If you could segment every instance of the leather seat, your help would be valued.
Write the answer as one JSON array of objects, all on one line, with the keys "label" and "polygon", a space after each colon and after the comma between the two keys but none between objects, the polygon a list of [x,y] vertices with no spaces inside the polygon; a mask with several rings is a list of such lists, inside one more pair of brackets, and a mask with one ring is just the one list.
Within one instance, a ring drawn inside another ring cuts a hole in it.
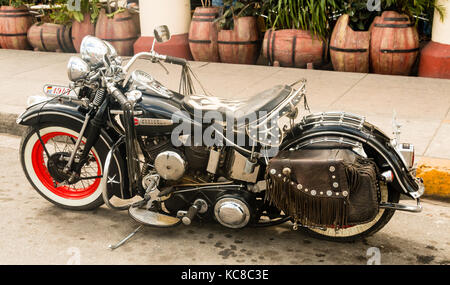
[{"label": "leather seat", "polygon": [[203,113],[209,111],[217,111],[221,113],[224,121],[226,116],[233,117],[239,122],[244,119],[248,120],[254,116],[260,117],[261,113],[259,112],[265,112],[262,115],[269,113],[274,109],[290,95],[292,91],[292,88],[286,85],[278,85],[268,89],[253,96],[246,100],[231,100],[202,95],[194,95],[186,96],[183,101],[186,108],[190,113],[194,114],[196,109]]}]

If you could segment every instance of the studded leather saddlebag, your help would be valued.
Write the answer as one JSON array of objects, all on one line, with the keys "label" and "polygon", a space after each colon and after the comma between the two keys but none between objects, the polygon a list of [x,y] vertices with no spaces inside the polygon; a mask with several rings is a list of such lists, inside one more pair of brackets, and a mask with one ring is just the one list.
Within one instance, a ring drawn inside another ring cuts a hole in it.
[{"label": "studded leather saddlebag", "polygon": [[361,156],[348,149],[304,149],[293,151],[281,151],[270,161],[266,174],[267,184],[266,199],[274,205],[303,225],[308,226],[327,226],[342,227],[348,225],[354,225],[368,222],[374,219],[378,212],[378,198],[377,167],[372,161]]}]

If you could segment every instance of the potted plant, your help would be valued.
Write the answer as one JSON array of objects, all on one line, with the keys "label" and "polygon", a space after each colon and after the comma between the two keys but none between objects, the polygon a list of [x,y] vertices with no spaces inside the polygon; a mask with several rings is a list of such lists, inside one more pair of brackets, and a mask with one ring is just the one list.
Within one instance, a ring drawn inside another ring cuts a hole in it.
[{"label": "potted plant", "polygon": [[27,6],[24,4],[28,4],[33,1],[6,0],[0,0],[0,46],[7,49],[32,49],[27,39],[27,31],[32,24],[33,20]]},{"label": "potted plant", "polygon": [[73,44],[77,52],[80,52],[80,46],[83,38],[88,35],[95,35],[95,24],[99,15],[100,11],[99,4],[99,0],[81,0],[80,7],[80,11],[70,11],[72,15],[72,36]]},{"label": "potted plant", "polygon": [[196,7],[191,22],[189,32],[189,46],[193,57],[195,61],[219,62],[218,44],[217,42],[218,32],[217,23],[215,21],[219,14],[219,7],[215,7],[211,6],[211,0],[201,0],[201,7]]},{"label": "potted plant", "polygon": [[339,17],[332,33],[329,47],[331,60],[334,70],[338,71],[353,72],[360,72],[365,73],[369,72],[369,58],[370,36],[369,28],[372,21],[377,14],[367,10],[367,0],[352,0],[344,5],[343,10],[344,14]]},{"label": "potted plant", "polygon": [[425,13],[435,7],[442,17],[444,12],[442,7],[436,6],[434,1],[424,0],[409,1],[405,0],[392,0],[390,1],[382,1],[381,6],[382,11],[381,16],[376,16],[370,28],[371,39],[370,48],[370,65],[373,72],[381,74],[402,75],[409,75],[419,53],[419,38],[417,28],[418,19]]},{"label": "potted plant", "polygon": [[242,1],[225,0],[223,14],[216,20],[219,24],[220,30],[218,34],[218,46],[220,61],[227,63],[250,64],[255,64],[259,54],[260,40],[257,18],[260,12],[259,1]]},{"label": "potted plant", "polygon": [[37,22],[28,29],[28,40],[34,49],[35,50],[57,52],[66,52],[70,53],[75,52],[72,40],[71,32],[71,28],[73,16],[73,11],[69,11],[67,8],[67,2],[63,0],[50,1],[49,9],[42,9],[41,21]]},{"label": "potted plant", "polygon": [[263,44],[263,54],[268,60],[270,64],[278,64],[282,66],[295,67],[304,67],[309,63],[316,65],[323,64],[327,56],[327,42],[330,32],[330,18],[333,12],[339,9],[340,1],[328,0],[321,1],[307,0],[264,0],[262,10],[265,17],[267,30],[264,37]]},{"label": "potted plant", "polygon": [[119,55],[124,56],[130,56],[134,54],[133,44],[138,38],[139,34],[139,30],[133,17],[127,8],[123,7],[119,7],[117,0],[114,1],[114,7],[109,0],[107,2],[103,9],[101,9],[95,29],[95,36],[109,42],[113,45]]}]

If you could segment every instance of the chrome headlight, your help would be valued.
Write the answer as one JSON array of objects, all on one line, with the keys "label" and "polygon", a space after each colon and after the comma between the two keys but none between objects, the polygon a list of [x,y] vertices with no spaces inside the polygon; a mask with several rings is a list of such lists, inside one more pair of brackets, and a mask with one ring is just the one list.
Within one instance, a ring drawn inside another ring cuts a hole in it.
[{"label": "chrome headlight", "polygon": [[86,78],[90,71],[90,68],[88,64],[82,59],[78,57],[74,56],[72,56],[69,60],[67,67],[68,78],[72,81],[78,81],[78,80]]},{"label": "chrome headlight", "polygon": [[83,60],[85,60],[89,65],[94,66],[102,65],[104,56],[110,54],[110,49],[106,43],[102,40],[93,36],[87,36],[83,38],[80,48],[80,52]]},{"label": "chrome headlight", "polygon": [[112,45],[108,42],[107,41],[103,41],[106,46],[107,46],[109,50],[108,52],[108,56],[114,58],[118,56],[117,52],[113,45]]}]

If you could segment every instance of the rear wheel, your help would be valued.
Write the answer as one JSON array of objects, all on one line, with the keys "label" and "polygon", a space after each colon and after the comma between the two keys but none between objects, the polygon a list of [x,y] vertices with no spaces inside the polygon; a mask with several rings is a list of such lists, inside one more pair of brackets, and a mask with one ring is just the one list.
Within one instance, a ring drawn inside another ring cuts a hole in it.
[{"label": "rear wheel", "polygon": [[[92,148],[90,152],[88,162],[81,168],[80,178],[70,185],[63,185],[67,175],[62,171],[74,149],[75,143],[78,137],[78,133],[74,125],[43,124],[39,128],[39,133],[45,146],[45,150],[34,128],[31,126],[23,136],[20,149],[21,161],[22,166],[27,178],[38,193],[51,202],[61,207],[73,210],[90,210],[98,207],[103,204],[102,190],[99,186],[103,169],[103,163],[109,150],[107,141],[102,135],[99,140]],[[118,175],[114,180],[119,184],[121,180],[120,170]],[[87,139],[83,138],[81,148]]]},{"label": "rear wheel", "polygon": [[[379,212],[373,220],[367,223],[342,228],[337,230],[331,227],[323,228],[299,228],[303,231],[316,238],[333,241],[348,242],[360,239],[371,235],[382,229],[390,220],[396,211],[392,209],[379,209]],[[380,190],[381,198],[381,202],[387,202],[398,203],[400,195],[400,193],[394,190],[388,189],[387,185],[382,185]]]}]

